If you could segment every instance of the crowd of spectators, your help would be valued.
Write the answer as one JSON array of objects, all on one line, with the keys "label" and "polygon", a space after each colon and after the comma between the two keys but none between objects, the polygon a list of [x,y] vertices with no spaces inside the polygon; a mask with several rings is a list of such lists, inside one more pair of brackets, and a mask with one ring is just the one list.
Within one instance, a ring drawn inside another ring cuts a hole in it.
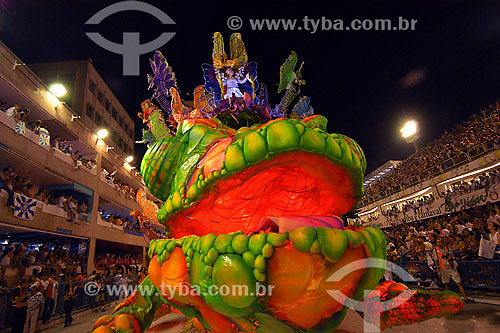
[{"label": "crowd of spectators", "polygon": [[143,221],[144,225],[141,227],[140,223],[132,217],[130,216],[125,217],[117,214],[109,213],[99,208],[99,212],[101,219],[105,222],[112,223],[113,225],[122,227],[125,229],[132,230],[137,232],[144,233],[144,230],[141,228],[146,228],[155,235],[154,238],[165,238],[165,232],[164,228],[154,223],[150,223],[147,221]]},{"label": "crowd of spectators", "polygon": [[127,184],[123,183],[116,175],[117,173],[116,169],[114,172],[110,173],[104,168],[102,168],[101,172],[107,183],[115,188],[118,194],[119,195],[123,195],[129,199],[134,200],[135,200],[136,196],[136,192],[135,191],[132,187]]},{"label": "crowd of spectators", "polygon": [[17,122],[23,122],[26,124],[26,128],[30,130],[36,134],[44,133],[48,134],[48,130],[42,127],[42,120],[30,121],[29,116],[30,112],[30,108],[22,108],[17,104],[10,106],[4,101],[0,101],[0,111],[5,113],[7,115],[12,118]]},{"label": "crowd of spectators", "polygon": [[425,171],[435,169],[440,170],[441,166],[446,160],[453,159],[461,160],[467,156],[467,154],[476,155],[482,148],[477,147],[491,141],[495,144],[500,143],[500,100],[486,109],[482,109],[480,114],[474,114],[466,121],[456,126],[451,131],[447,131],[440,137],[431,143],[419,149],[405,160],[400,163],[393,169],[371,184],[365,190],[365,198],[374,199],[383,198],[383,192],[388,189],[392,189],[396,184],[402,188],[409,186],[416,180],[424,180],[420,179]]},{"label": "crowd of spectators", "polygon": [[[144,221],[140,222],[136,220],[131,216],[126,217],[103,210],[100,207],[98,208],[101,219],[105,222],[112,223],[113,225],[122,227],[125,229],[132,230],[138,232],[144,233],[146,229],[154,234],[153,238],[165,238],[166,233],[164,228],[158,224],[152,223],[148,221]],[[143,224],[141,227],[141,223]]]},{"label": "crowd of spectators", "polygon": [[0,190],[5,190],[8,194],[7,206],[13,208],[14,204],[14,193],[18,193],[25,196],[35,199],[48,205],[55,205],[64,210],[67,215],[67,221],[79,224],[79,218],[87,222],[89,208],[87,200],[78,200],[70,195],[53,192],[46,189],[39,188],[39,185],[33,184],[28,176],[20,176],[18,169],[11,167],[7,167],[0,171]]},{"label": "crowd of spectators", "polygon": [[99,209],[99,213],[103,221],[114,224],[114,225],[123,227],[130,230],[134,230],[140,232],[140,226],[138,222],[130,216],[126,217],[121,216],[116,214],[108,213],[104,210]]},{"label": "crowd of spectators", "polygon": [[30,244],[26,239],[19,242],[13,239],[1,248],[0,260],[0,264],[2,268],[1,280],[10,285],[12,281],[20,278],[25,279],[33,279],[37,274],[42,273],[49,275],[58,274],[64,274],[76,279],[81,275],[86,273],[87,257],[84,248],[79,247],[76,249],[70,250],[65,244],[59,243],[52,244],[46,243],[40,246]]},{"label": "crowd of spectators", "polygon": [[[50,135],[48,130],[43,127],[43,121],[41,120],[30,121],[29,118],[30,110],[27,108],[22,108],[18,105],[8,106],[6,102],[0,101],[0,111],[12,118],[17,122],[24,122],[27,129],[38,135],[43,133],[44,134]],[[78,150],[74,151],[73,148],[73,144],[67,140],[57,136],[51,141],[51,147],[59,150],[71,157],[75,165],[75,170],[79,170],[82,166],[90,170],[94,169],[96,165],[95,159],[89,159],[83,158],[83,156]]]},{"label": "crowd of spectators", "polygon": [[[481,286],[491,288],[497,288],[500,282],[498,275],[498,259],[500,259],[500,221],[499,208],[488,203],[487,205],[466,210],[457,213],[414,222],[400,224],[383,230],[387,240],[387,258],[403,268],[416,278],[419,285],[428,287],[432,289],[438,288],[438,283],[443,283],[446,289],[450,288],[449,283],[451,279],[456,283],[464,299],[467,300],[462,283],[471,286]],[[488,241],[497,248],[484,259],[485,253],[481,248],[483,241]],[[390,280],[395,278],[390,272],[386,272],[386,279]]]},{"label": "crowd of spectators", "polygon": [[392,258],[396,257],[405,260],[426,260],[427,253],[432,251],[433,247],[438,239],[442,240],[445,246],[447,246],[453,251],[457,251],[457,257],[461,259],[477,259],[478,255],[479,245],[481,238],[495,242],[498,246],[500,238],[498,233],[500,230],[500,212],[498,208],[489,204],[484,206],[474,208],[456,213],[408,223],[403,223],[398,225],[383,229],[384,234],[386,235],[388,246],[388,253]]},{"label": "crowd of spectators", "polygon": [[499,170],[494,170],[486,173],[486,172],[475,178],[469,181],[461,181],[460,183],[452,185],[451,188],[441,194],[444,199],[452,198],[472,192],[482,189],[487,189],[491,186],[498,184],[500,184],[500,175]]},{"label": "crowd of spectators", "polygon": [[410,200],[404,203],[399,208],[397,205],[393,205],[386,210],[382,210],[381,212],[389,221],[394,217],[398,217],[402,213],[405,217],[407,212],[411,211],[415,214],[423,212],[424,210],[428,210],[430,206],[435,200],[433,193],[426,195],[424,195],[414,200]]},{"label": "crowd of spectators", "polygon": [[[5,190],[8,195],[6,206],[13,208],[14,204],[14,194],[18,193],[37,200],[48,205],[54,205],[63,209],[66,213],[66,218],[68,222],[79,224],[81,219],[88,224],[89,205],[87,200],[79,200],[68,194],[52,191],[45,188],[41,188],[37,185],[32,183],[28,176],[21,176],[18,169],[11,167],[7,167],[0,171],[0,190]],[[139,223],[130,216],[125,217],[115,214],[109,214],[103,210],[99,210],[102,220],[130,230],[141,231]],[[127,191],[129,199],[135,199],[135,191],[126,185],[120,186],[120,191]],[[153,224],[151,228],[156,228]],[[160,234],[160,230],[156,230]]]},{"label": "crowd of spectators", "polygon": [[[0,111],[12,118],[17,122],[23,122],[26,124],[26,128],[32,131],[36,134],[40,134],[42,132],[49,134],[49,132],[46,128],[42,127],[43,123],[41,120],[30,121],[29,116],[30,112],[30,108],[22,108],[18,105],[8,105],[5,101],[0,101]],[[96,167],[96,163],[95,159],[88,159],[84,158],[80,151],[73,149],[73,144],[66,139],[57,136],[51,140],[51,147],[57,149],[71,157],[73,159],[76,171],[83,167],[91,170]],[[116,188],[119,193],[131,198],[131,199],[135,199],[135,192],[132,187],[122,182],[116,175],[116,171],[110,174],[107,170],[103,168],[102,172],[106,179]]]},{"label": "crowd of spectators", "polygon": [[82,166],[90,170],[94,169],[96,167],[96,163],[95,159],[89,159],[83,158],[83,156],[78,150],[74,151],[73,148],[73,144],[66,139],[62,139],[57,135],[52,141],[52,147],[61,151],[69,156],[73,159],[75,165],[74,169],[79,170]]},{"label": "crowd of spectators", "polygon": [[431,194],[422,196],[418,199],[414,200],[411,200],[402,205],[402,211],[404,214],[409,211],[413,211],[415,215],[416,214],[422,212],[424,208],[429,207],[434,201],[434,196],[431,192]]},{"label": "crowd of spectators", "polygon": [[[458,196],[464,195],[468,193],[484,189],[488,190],[492,185],[500,184],[500,174],[498,170],[495,170],[486,172],[468,181],[460,181],[459,183],[451,185],[447,190],[441,193],[441,197],[445,199],[452,199]],[[422,196],[417,199],[408,201],[400,205],[393,205],[386,210],[382,210],[381,214],[390,221],[406,217],[407,213],[410,212],[416,214],[428,211],[435,200],[434,195],[432,194]],[[374,215],[368,218],[368,222],[369,222],[378,218]]]},{"label": "crowd of spectators", "polygon": [[[17,241],[14,238],[0,248],[0,280],[11,288],[18,279],[28,280],[34,282],[40,274],[50,275],[63,275],[76,281],[86,280],[87,274],[87,266],[88,254],[85,246],[79,246],[74,249],[70,249],[68,245],[60,242],[50,243],[46,242],[42,245],[38,244],[30,244],[28,240]],[[109,252],[102,252],[95,257],[96,268],[103,271],[103,277],[108,277],[117,271],[127,274],[138,274],[143,268],[142,255],[133,254],[124,252],[111,253]]]},{"label": "crowd of spectators", "polygon": [[143,264],[142,255],[136,255],[128,253],[119,252],[115,253],[105,252],[96,255],[95,261],[95,265],[98,270],[106,271],[107,276],[111,275],[117,271],[119,271],[125,274],[136,274],[143,270],[144,265]]},{"label": "crowd of spectators", "polygon": [[[4,327],[6,315],[12,315],[13,332],[32,332],[36,331],[37,319],[47,322],[46,311],[49,319],[54,310],[54,305],[44,308],[60,294],[61,308],[63,301],[66,314],[66,326],[71,325],[71,314],[76,298],[87,297],[83,292],[83,285],[86,280],[100,281],[100,285],[130,280],[130,274],[146,276],[141,256],[124,253],[114,254],[101,252],[98,262],[105,265],[102,272],[86,275],[88,254],[79,247],[71,250],[64,244],[30,244],[31,241],[17,241],[11,237],[5,242],[0,244],[0,329]],[[11,167],[7,167],[0,171],[0,191],[5,191],[8,195],[6,206],[13,208],[16,193],[35,199],[48,205],[54,205],[63,209],[67,215],[67,220],[76,223],[81,219],[87,222],[89,211],[88,200],[79,200],[68,194],[41,188],[32,182],[27,172]],[[30,110],[16,105],[11,106],[0,100],[0,110],[17,122],[24,122],[27,131],[31,131],[37,135],[42,134],[50,135],[41,120],[30,121]],[[50,146],[71,157],[74,162],[75,171],[84,168],[91,170],[96,168],[95,159],[85,159],[79,151],[74,149],[73,143],[56,135],[50,142]],[[128,185],[117,179],[116,172],[107,178],[120,194],[135,200],[135,191]],[[140,231],[140,225],[131,218],[112,215],[107,220],[128,229]],[[109,301],[110,297],[101,293],[91,300],[91,308],[95,305],[102,306],[105,300]],[[53,289],[47,287],[52,284],[57,287]],[[64,287],[60,290],[56,289],[60,286]]]},{"label": "crowd of spectators", "polygon": [[[54,313],[66,313],[65,327],[70,326],[73,320],[71,315],[75,305],[88,307],[92,309],[104,311],[107,304],[119,297],[117,301],[122,301],[127,297],[126,288],[119,295],[107,294],[105,286],[114,284],[123,285],[132,282],[137,283],[139,277],[146,278],[146,269],[141,256],[128,253],[100,253],[95,262],[98,269],[87,275],[87,263],[88,255],[85,247],[80,244],[75,248],[70,250],[68,242],[63,240],[43,241],[43,245],[26,240],[17,240],[10,238],[6,244],[0,247],[0,329],[11,323],[13,332],[35,332],[39,321],[46,324]],[[87,281],[94,281],[99,287],[99,293],[93,296],[85,295],[83,287]]]}]

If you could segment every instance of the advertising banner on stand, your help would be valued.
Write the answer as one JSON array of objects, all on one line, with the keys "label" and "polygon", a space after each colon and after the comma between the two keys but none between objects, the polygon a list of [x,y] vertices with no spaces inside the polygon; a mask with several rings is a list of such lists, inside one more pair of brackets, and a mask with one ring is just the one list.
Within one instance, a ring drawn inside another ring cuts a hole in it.
[{"label": "advertising banner on stand", "polygon": [[[416,209],[411,209],[405,212],[400,211],[396,214],[381,213],[381,209],[376,210],[373,214],[367,214],[359,218],[358,223],[374,225],[384,228],[400,224],[423,220],[447,214],[450,214],[476,207],[484,205],[489,202],[494,203],[500,201],[500,184],[494,184],[485,188],[460,195],[449,195],[441,198],[438,194],[434,193],[435,200],[430,204],[425,205]],[[386,211],[391,207],[385,207]]]}]

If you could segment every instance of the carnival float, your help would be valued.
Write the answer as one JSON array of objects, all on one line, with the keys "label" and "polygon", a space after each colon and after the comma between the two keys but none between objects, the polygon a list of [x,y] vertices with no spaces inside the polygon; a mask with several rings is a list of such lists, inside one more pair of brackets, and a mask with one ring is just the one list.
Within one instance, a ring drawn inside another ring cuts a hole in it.
[{"label": "carnival float", "polygon": [[[136,196],[142,210],[131,212],[147,230],[149,223],[161,223],[167,231],[167,239],[151,239],[149,250],[150,263],[147,277],[133,294],[116,307],[113,314],[101,317],[94,326],[94,332],[145,332],[158,319],[171,312],[182,313],[187,319],[185,331],[234,332],[330,332],[339,327],[349,307],[331,292],[341,293],[347,299],[369,302],[371,296],[365,292],[375,290],[379,296],[372,306],[387,304],[409,289],[404,285],[390,281],[378,284],[386,271],[384,266],[360,266],[333,281],[328,278],[347,265],[368,258],[386,260],[386,240],[379,228],[346,226],[342,218],[354,211],[363,194],[362,180],[367,165],[363,151],[354,140],[344,135],[327,132],[327,118],[315,113],[309,97],[299,95],[305,84],[296,52],[292,52],[280,69],[278,92],[284,95],[274,108],[269,101],[266,85],[258,81],[257,63],[249,62],[241,34],[232,33],[227,54],[221,33],[213,35],[212,64],[202,64],[204,84],[195,87],[191,102],[183,99],[177,85],[177,78],[164,56],[157,50],[150,62],[154,74],[148,75],[149,87],[154,92],[151,99],[143,102],[140,116],[145,125],[143,142],[149,147],[140,166],[146,188],[163,203],[160,207],[148,200],[141,190]],[[463,307],[460,298],[452,292],[414,290],[411,297],[395,306],[378,309],[379,319],[365,312],[364,320],[380,323],[381,328],[417,323],[430,318],[451,315]],[[232,291],[228,293],[212,293],[223,288]]]}]

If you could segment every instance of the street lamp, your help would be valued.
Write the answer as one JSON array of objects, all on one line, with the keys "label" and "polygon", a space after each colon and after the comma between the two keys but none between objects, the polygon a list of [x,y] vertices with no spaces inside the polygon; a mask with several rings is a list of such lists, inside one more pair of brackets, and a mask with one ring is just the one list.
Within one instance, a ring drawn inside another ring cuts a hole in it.
[{"label": "street lamp", "polygon": [[407,122],[406,122],[404,126],[400,129],[402,136],[407,142],[408,143],[413,143],[416,152],[418,149],[417,141],[420,137],[419,128],[418,129],[418,124],[415,120],[411,120]]},{"label": "street lamp", "polygon": [[102,140],[107,137],[109,133],[108,132],[106,129],[101,129],[97,132],[96,136],[97,134],[98,139],[101,139]]},{"label": "street lamp", "polygon": [[49,91],[57,97],[59,98],[65,95],[67,92],[67,91],[63,84],[57,83],[50,85]]}]

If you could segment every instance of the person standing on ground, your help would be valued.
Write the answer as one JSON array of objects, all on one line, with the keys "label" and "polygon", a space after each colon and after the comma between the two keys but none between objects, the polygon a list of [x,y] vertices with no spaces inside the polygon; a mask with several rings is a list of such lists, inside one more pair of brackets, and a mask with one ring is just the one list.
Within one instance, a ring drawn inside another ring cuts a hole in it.
[{"label": "person standing on ground", "polygon": [[460,276],[457,270],[457,263],[453,254],[443,243],[442,239],[438,238],[436,241],[436,244],[433,255],[433,259],[438,264],[436,265],[438,273],[446,289],[449,290],[450,277],[456,283],[463,297],[464,301],[469,302],[468,298],[466,296],[463,286],[462,287]]},{"label": "person standing on ground", "polygon": [[42,319],[42,323],[44,324],[48,322],[54,309],[55,305],[55,282],[50,276],[46,276],[46,280],[42,280],[42,285],[43,289],[45,292],[45,301],[43,309]]},{"label": "person standing on ground", "polygon": [[[96,295],[94,294],[88,296],[89,302],[89,307],[90,309],[94,309],[96,305]],[[87,277],[87,281],[93,283],[97,285],[96,278],[96,272],[94,269],[91,274]]]},{"label": "person standing on ground", "polygon": [[19,284],[15,289],[13,295],[13,300],[12,304],[13,308],[13,319],[14,317],[12,328],[12,333],[23,333],[27,314],[28,299],[31,296],[26,293],[26,288],[28,287],[28,283],[25,281],[19,283]]},{"label": "person standing on ground", "polygon": [[[99,291],[96,297],[96,299],[97,307],[101,306],[101,311],[104,312],[105,310],[105,294],[106,290],[105,285],[103,279],[99,273],[98,273],[95,280],[99,289]],[[100,311],[98,310],[100,309],[96,308],[96,312]]]},{"label": "person standing on ground", "polygon": [[67,283],[66,286],[64,296],[64,303],[65,319],[65,323],[64,327],[68,327],[68,325],[71,325],[73,321],[72,315],[71,315],[75,300],[78,294],[77,292],[77,288],[74,284],[74,280],[70,278]]},{"label": "person standing on ground", "polygon": [[8,304],[11,298],[9,291],[3,286],[5,285],[3,280],[0,280],[0,327],[4,327],[5,325],[5,320],[8,307]]},{"label": "person standing on ground", "polygon": [[40,308],[43,306],[44,300],[43,294],[41,293],[36,285],[32,285],[30,288],[31,297],[28,299],[27,312],[25,327],[25,332],[30,333],[34,333],[36,329],[36,325]]}]

